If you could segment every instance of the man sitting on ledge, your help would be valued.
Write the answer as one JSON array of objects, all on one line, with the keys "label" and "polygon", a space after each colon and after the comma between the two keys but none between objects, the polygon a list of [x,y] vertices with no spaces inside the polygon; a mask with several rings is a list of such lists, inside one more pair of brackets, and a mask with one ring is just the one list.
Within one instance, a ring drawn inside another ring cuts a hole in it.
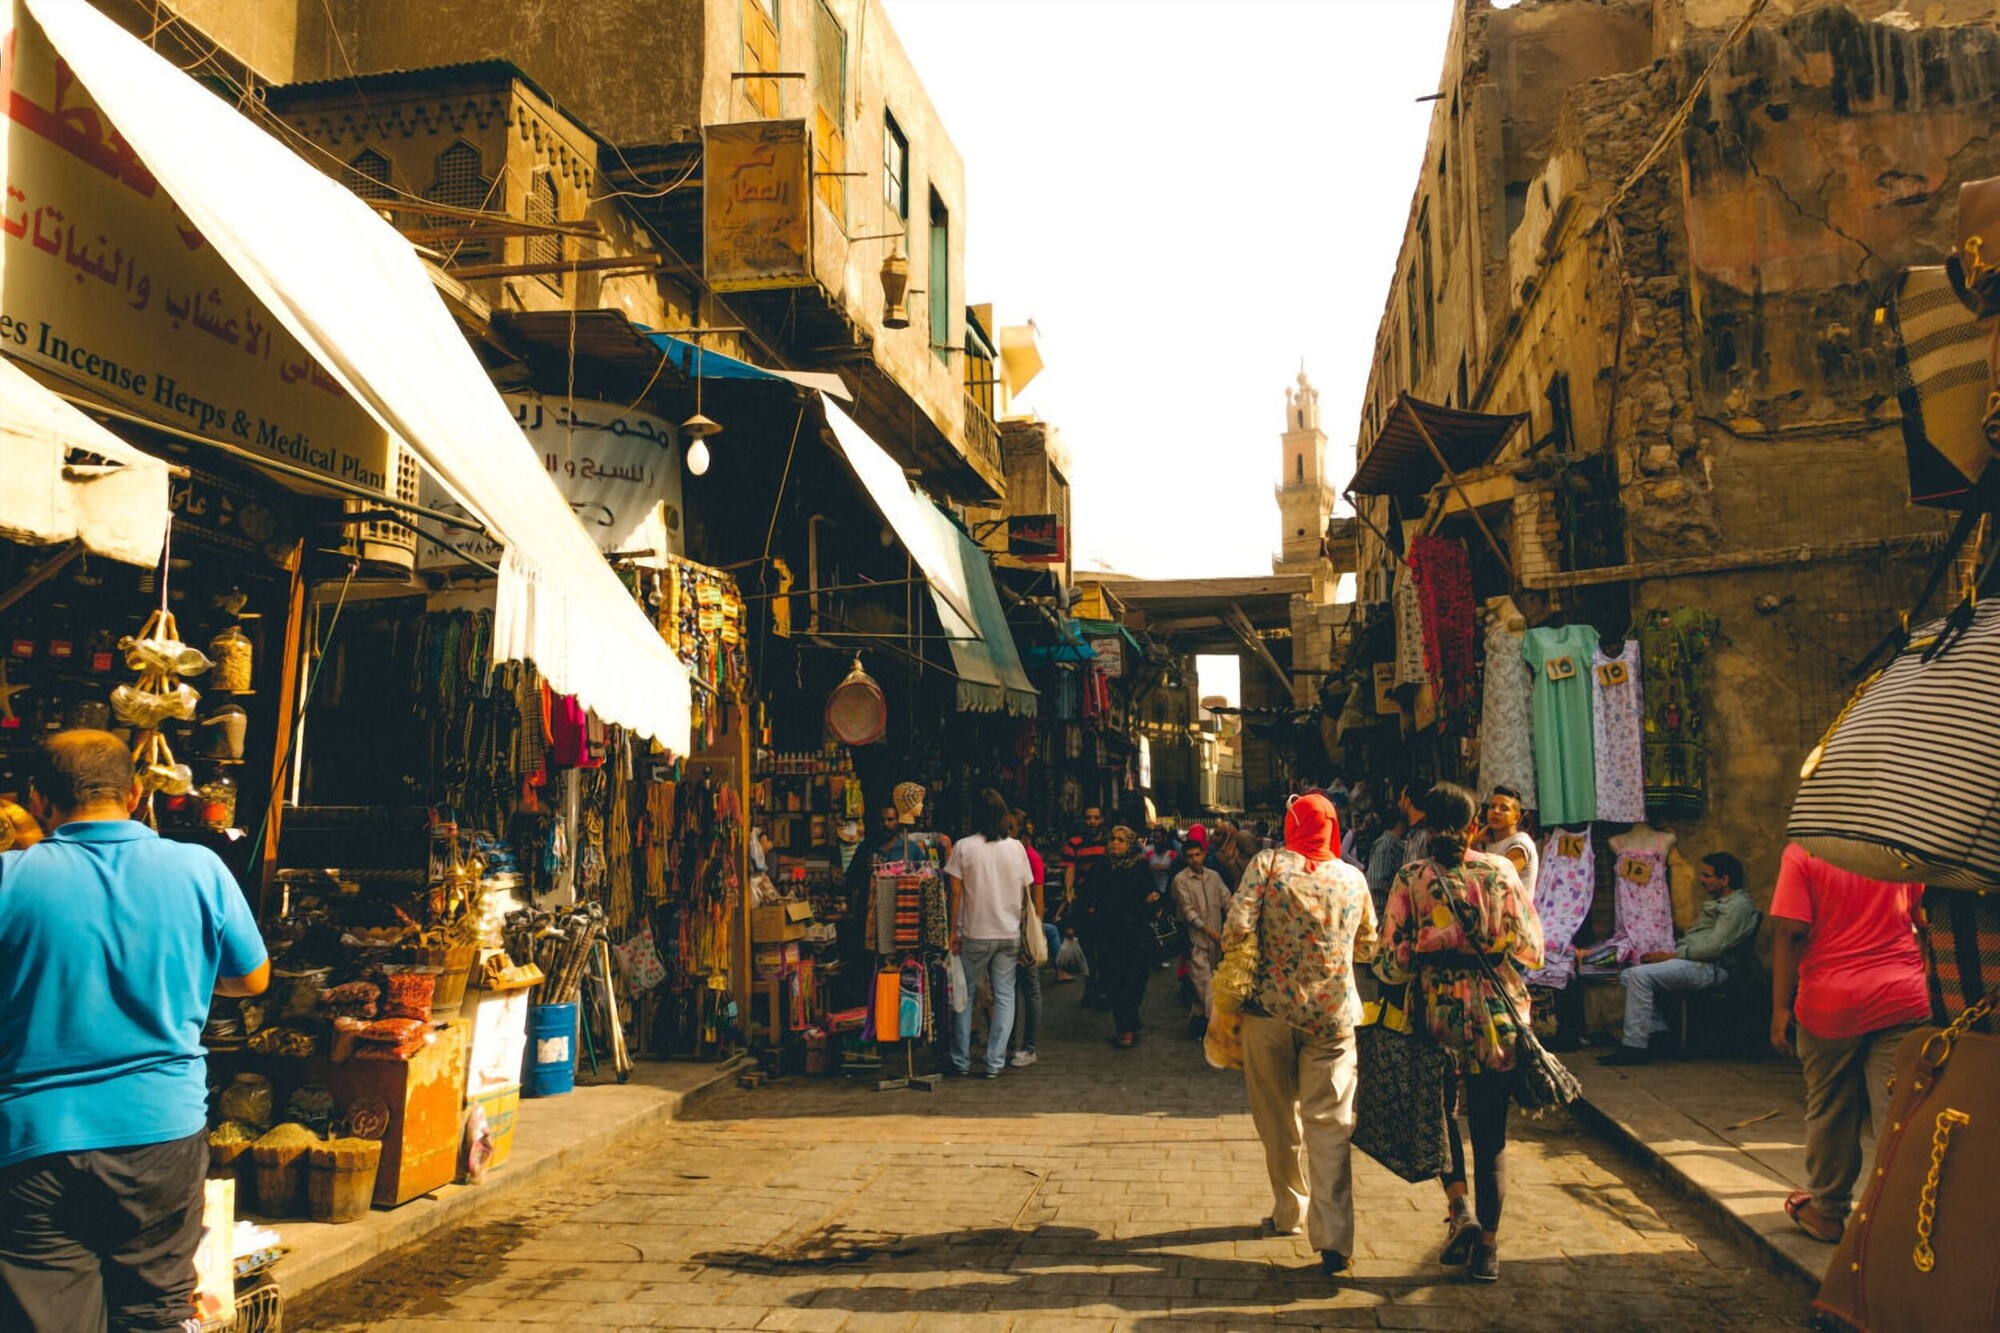
[{"label": "man sitting on ledge", "polygon": [[1698,990],[1720,986],[1729,977],[1725,965],[1739,948],[1754,937],[1762,917],[1743,888],[1744,868],[1738,857],[1720,852],[1704,856],[1698,882],[1708,895],[1696,923],[1686,931],[1673,952],[1650,952],[1619,975],[1626,992],[1622,1045],[1599,1059],[1600,1065],[1617,1066],[1644,1064],[1650,1059],[1650,1036],[1667,1028],[1655,1015],[1656,995],[1663,990]]}]

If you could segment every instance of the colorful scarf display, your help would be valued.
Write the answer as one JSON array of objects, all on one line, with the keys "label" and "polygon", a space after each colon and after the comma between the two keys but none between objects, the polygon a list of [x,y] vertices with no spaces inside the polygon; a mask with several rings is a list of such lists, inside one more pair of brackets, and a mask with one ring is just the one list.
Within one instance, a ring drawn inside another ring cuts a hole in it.
[{"label": "colorful scarf display", "polygon": [[1411,539],[1409,559],[1421,603],[1425,665],[1443,709],[1454,710],[1470,707],[1475,687],[1474,653],[1477,624],[1468,553],[1462,541],[1434,536],[1421,536]]}]

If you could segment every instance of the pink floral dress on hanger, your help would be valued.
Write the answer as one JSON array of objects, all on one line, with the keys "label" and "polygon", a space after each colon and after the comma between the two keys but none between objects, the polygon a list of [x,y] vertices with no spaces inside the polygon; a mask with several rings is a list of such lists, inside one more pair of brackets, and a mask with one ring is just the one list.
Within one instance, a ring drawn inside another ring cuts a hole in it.
[{"label": "pink floral dress on hanger", "polygon": [[1651,849],[1620,852],[1616,869],[1616,930],[1605,946],[1615,947],[1619,963],[1628,966],[1638,963],[1646,952],[1673,952],[1675,945],[1671,900],[1665,852]]}]

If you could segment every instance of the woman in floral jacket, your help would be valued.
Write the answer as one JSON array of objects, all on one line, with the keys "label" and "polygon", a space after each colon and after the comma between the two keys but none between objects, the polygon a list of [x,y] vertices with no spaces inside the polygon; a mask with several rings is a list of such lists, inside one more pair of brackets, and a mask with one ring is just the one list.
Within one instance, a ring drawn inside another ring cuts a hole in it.
[{"label": "woman in floral jacket", "polygon": [[1448,1241],[1440,1260],[1447,1264],[1468,1263],[1471,1278],[1488,1283],[1498,1278],[1497,1233],[1504,1199],[1507,1110],[1514,1083],[1517,1034],[1507,1003],[1498,996],[1474,952],[1486,955],[1517,1012],[1527,1016],[1531,1005],[1521,973],[1543,964],[1543,934],[1532,898],[1507,860],[1466,851],[1477,824],[1478,805],[1471,791],[1443,782],[1431,788],[1424,799],[1425,825],[1433,830],[1426,857],[1403,866],[1390,890],[1375,973],[1386,986],[1414,982],[1428,1017],[1428,1032],[1451,1058],[1457,1077],[1445,1087],[1447,1113],[1455,1099],[1457,1082],[1464,1082],[1472,1144],[1477,1221],[1467,1212],[1464,1149],[1455,1117],[1449,1115],[1451,1167],[1443,1182],[1448,1204]]}]

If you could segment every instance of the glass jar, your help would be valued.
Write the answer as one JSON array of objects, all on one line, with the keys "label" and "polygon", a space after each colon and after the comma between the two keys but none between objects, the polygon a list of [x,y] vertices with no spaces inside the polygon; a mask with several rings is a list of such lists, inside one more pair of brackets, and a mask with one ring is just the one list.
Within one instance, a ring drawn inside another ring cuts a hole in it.
[{"label": "glass jar", "polygon": [[260,1132],[272,1123],[274,1107],[273,1089],[268,1079],[255,1073],[238,1073],[220,1095],[219,1108],[223,1118],[251,1126]]},{"label": "glass jar", "polygon": [[216,709],[198,724],[197,741],[202,757],[219,760],[238,760],[243,759],[248,716],[240,706],[228,704]]},{"label": "glass jar", "polygon": [[236,625],[231,625],[218,634],[209,644],[209,656],[216,662],[209,683],[209,689],[226,692],[247,692],[251,689],[253,656],[252,644]]},{"label": "glass jar", "polygon": [[236,828],[238,785],[234,778],[224,772],[205,782],[197,789],[199,822],[204,829],[222,831]]}]

